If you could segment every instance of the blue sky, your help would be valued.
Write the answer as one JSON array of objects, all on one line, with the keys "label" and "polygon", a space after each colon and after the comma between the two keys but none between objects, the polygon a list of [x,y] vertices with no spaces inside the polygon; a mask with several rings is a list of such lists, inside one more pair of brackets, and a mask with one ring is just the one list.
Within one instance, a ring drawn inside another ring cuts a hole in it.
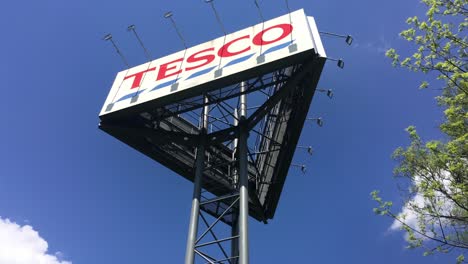
[{"label": "blue sky", "polygon": [[[208,41],[222,35],[209,7],[201,1],[6,1],[0,11],[0,22],[3,26],[0,44],[0,72],[3,99],[0,105],[0,217],[24,233],[29,231],[20,227],[31,226],[48,245],[43,252],[74,263],[183,263],[193,184],[97,129],[98,114],[115,76],[124,66],[109,44],[101,40],[105,33],[111,33],[132,66],[145,62],[144,54],[126,28],[130,24],[135,24],[141,37],[155,58],[183,49],[174,30],[161,14],[170,9],[189,46]],[[250,221],[251,263],[447,263],[453,260],[453,256],[422,257],[422,251],[406,251],[402,232],[389,231],[391,219],[373,216],[374,203],[368,193],[378,188],[386,199],[399,201],[399,194],[391,172],[396,163],[389,158],[395,147],[409,143],[404,128],[413,123],[424,139],[441,138],[436,126],[442,121],[441,111],[435,105],[436,87],[422,91],[417,88],[424,76],[393,68],[383,53],[392,46],[406,55],[411,52],[410,46],[398,37],[407,17],[424,13],[423,6],[416,1],[399,0],[391,1],[358,0],[354,1],[309,1],[289,0],[292,11],[303,7],[307,14],[315,17],[319,30],[350,34],[355,37],[354,45],[348,48],[342,39],[322,38],[328,55],[345,59],[345,70],[338,69],[334,63],[327,63],[319,84],[319,88],[335,90],[333,101],[320,94],[315,96],[309,116],[323,116],[325,124],[321,129],[313,124],[306,125],[300,140],[300,145],[312,145],[316,151],[312,157],[301,151],[296,152],[294,162],[308,165],[307,175],[291,168],[275,219],[267,225]],[[218,0],[216,5],[227,30],[232,32],[260,22],[253,1],[241,0],[234,1]],[[260,1],[265,18],[269,19],[287,13],[284,1]]]}]

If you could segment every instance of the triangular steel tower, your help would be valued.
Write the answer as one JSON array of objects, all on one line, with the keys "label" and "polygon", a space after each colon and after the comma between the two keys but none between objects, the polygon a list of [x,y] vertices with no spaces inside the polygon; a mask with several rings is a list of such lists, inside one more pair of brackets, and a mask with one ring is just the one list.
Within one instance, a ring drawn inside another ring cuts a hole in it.
[{"label": "triangular steel tower", "polygon": [[[248,264],[248,216],[265,223],[274,216],[295,150],[315,92],[326,58],[313,18],[307,16],[300,10],[292,14],[294,27],[299,29],[302,22],[307,32],[296,32],[291,42],[289,35],[276,43],[260,45],[261,51],[250,56],[255,67],[245,66],[236,74],[226,75],[229,64],[241,59],[241,55],[215,63],[202,74],[210,75],[210,80],[191,84],[192,88],[182,89],[183,85],[180,80],[192,75],[179,73],[176,80],[167,87],[167,95],[143,100],[145,93],[133,90],[133,99],[111,93],[101,112],[101,129],[194,183],[194,190],[185,263],[211,263]],[[265,30],[270,25],[282,24],[287,15],[252,28]],[[309,34],[312,45],[304,49],[298,34]],[[130,74],[127,70],[121,78],[117,77],[113,88],[123,89],[122,84]],[[141,90],[150,91],[155,84],[145,88],[142,80]],[[283,54],[280,59],[273,59],[275,52]],[[217,234],[217,230],[223,226],[228,230]],[[232,39],[243,35],[234,33]],[[227,44],[229,34],[222,41]],[[134,85],[129,79],[128,88]],[[253,45],[249,51],[255,51]],[[145,69],[151,69],[149,63]]]}]

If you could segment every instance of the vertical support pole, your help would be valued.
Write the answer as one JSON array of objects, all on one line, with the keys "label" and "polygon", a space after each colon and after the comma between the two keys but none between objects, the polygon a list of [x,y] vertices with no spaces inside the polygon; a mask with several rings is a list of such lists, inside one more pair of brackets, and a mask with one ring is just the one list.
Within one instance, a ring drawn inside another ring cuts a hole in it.
[{"label": "vertical support pole", "polygon": [[249,206],[248,183],[248,172],[247,168],[248,164],[247,159],[247,146],[248,133],[245,122],[247,115],[247,107],[246,94],[245,94],[247,83],[242,81],[241,86],[240,107],[240,126],[238,146],[239,158],[239,193],[240,197],[239,206],[239,217],[238,221],[239,227],[239,264],[248,264],[249,262],[248,228]]},{"label": "vertical support pole", "polygon": [[200,209],[200,203],[202,183],[202,179],[204,166],[205,152],[206,136],[208,124],[208,114],[209,110],[208,99],[209,98],[205,97],[205,101],[206,105],[203,109],[202,116],[200,140],[199,145],[197,149],[195,173],[194,184],[194,189],[193,194],[192,205],[187,243],[185,259],[185,264],[194,264],[195,256],[195,244],[197,239],[198,229],[198,224]]},{"label": "vertical support pole", "polygon": [[[231,240],[231,257],[232,259],[230,263],[233,264],[238,264],[239,262],[239,258],[238,260],[239,254],[239,239],[236,238]],[[238,218],[239,214],[237,213],[233,215],[233,223],[231,231],[231,236],[234,237],[240,236],[239,235],[239,231]],[[237,210],[235,209],[233,208],[233,210]]]},{"label": "vertical support pole", "polygon": [[[239,262],[238,255],[239,257],[239,240],[234,238],[231,242],[231,255],[232,259],[230,263],[233,264],[238,264]],[[239,229],[238,220],[239,216],[238,211],[233,214],[233,221],[231,233],[231,237],[235,237],[239,236]],[[233,187],[237,189],[238,183],[238,167],[234,165],[233,174],[232,172],[233,178]],[[233,142],[233,154],[232,158],[233,162],[236,159],[238,150],[238,138],[235,138]],[[233,125],[237,127],[239,125],[238,108],[234,108],[234,114]],[[233,208],[234,211],[238,209]]]},{"label": "vertical support pole", "polygon": [[[233,146],[232,161],[235,161],[238,155],[238,138],[235,138],[233,141]],[[237,189],[238,183],[238,167],[236,166],[234,166],[233,173],[232,172],[233,178],[233,183],[232,181],[233,188]],[[236,128],[239,124],[239,118],[238,109],[234,107],[234,111],[233,116],[234,114],[233,122],[233,124]]]}]

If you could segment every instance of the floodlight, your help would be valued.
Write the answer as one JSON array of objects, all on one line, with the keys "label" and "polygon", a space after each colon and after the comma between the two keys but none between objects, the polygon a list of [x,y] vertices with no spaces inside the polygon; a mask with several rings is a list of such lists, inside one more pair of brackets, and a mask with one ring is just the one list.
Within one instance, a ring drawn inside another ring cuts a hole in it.
[{"label": "floodlight", "polygon": [[326,91],[326,95],[331,99],[333,98],[333,94],[334,95],[332,90],[330,89],[327,90],[323,89],[316,89],[316,91],[323,92],[325,93]]},{"label": "floodlight", "polygon": [[353,39],[351,35],[347,35],[346,38],[346,40],[345,40],[348,45],[351,45],[353,41]]},{"label": "floodlight", "polygon": [[343,59],[339,58],[341,59],[327,58],[328,60],[335,61],[337,62],[337,66],[342,69],[344,68],[344,63]]},{"label": "floodlight", "polygon": [[297,148],[306,149],[309,154],[312,155],[313,155],[313,150],[312,146],[297,146]]},{"label": "floodlight", "polygon": [[323,120],[320,118],[317,119],[317,123],[321,128],[323,125]]},{"label": "floodlight", "polygon": [[103,38],[103,40],[107,40],[105,41],[110,40],[112,39],[112,35],[110,34],[106,34]]},{"label": "floodlight", "polygon": [[133,24],[131,25],[129,25],[127,29],[129,31],[131,31],[135,29],[135,25]]},{"label": "floodlight", "polygon": [[342,69],[344,68],[344,61],[341,59],[339,59],[337,63],[337,66]]},{"label": "floodlight", "polygon": [[300,168],[300,169],[304,175],[306,173],[307,169],[306,165],[302,164],[291,164],[291,166]]},{"label": "floodlight", "polygon": [[305,165],[302,165],[301,167],[301,171],[305,174],[307,169]]},{"label": "floodlight", "polygon": [[170,11],[169,11],[164,14],[164,18],[168,18],[172,17],[173,13]]},{"label": "floodlight", "polygon": [[307,118],[307,120],[311,120],[309,121],[315,120],[318,126],[321,127],[322,127],[324,123],[322,118],[320,117],[318,118]]}]

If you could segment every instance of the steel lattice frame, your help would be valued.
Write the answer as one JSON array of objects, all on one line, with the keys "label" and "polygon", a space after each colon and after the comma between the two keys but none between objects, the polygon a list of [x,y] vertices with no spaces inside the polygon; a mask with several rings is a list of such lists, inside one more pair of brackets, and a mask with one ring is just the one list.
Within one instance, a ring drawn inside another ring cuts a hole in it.
[{"label": "steel lattice frame", "polygon": [[[178,102],[136,113],[124,119],[110,119],[101,121],[100,128],[191,181],[196,181],[196,170],[200,166],[200,192],[198,200],[200,212],[196,214],[207,228],[196,240],[192,248],[194,253],[205,263],[224,263],[235,264],[238,260],[238,240],[243,238],[238,229],[239,212],[242,207],[239,203],[241,199],[239,189],[242,184],[239,177],[239,172],[242,168],[242,159],[246,160],[246,171],[248,181],[244,184],[248,192],[248,214],[255,219],[266,223],[268,219],[273,218],[300,134],[326,58],[315,55],[304,58],[303,62],[246,80],[240,84],[231,85],[209,91],[204,94],[184,99]],[[222,222],[229,228],[231,236],[219,237],[213,228]],[[245,158],[239,154],[239,137],[246,136]],[[218,255],[203,250],[210,247],[215,247],[219,249]],[[250,107],[242,106],[239,98],[247,98]],[[209,234],[213,237],[212,241],[204,242]],[[224,245],[230,241],[231,249],[227,250]],[[244,117],[237,110],[244,107]],[[213,217],[213,223],[208,222],[209,217]]]}]

